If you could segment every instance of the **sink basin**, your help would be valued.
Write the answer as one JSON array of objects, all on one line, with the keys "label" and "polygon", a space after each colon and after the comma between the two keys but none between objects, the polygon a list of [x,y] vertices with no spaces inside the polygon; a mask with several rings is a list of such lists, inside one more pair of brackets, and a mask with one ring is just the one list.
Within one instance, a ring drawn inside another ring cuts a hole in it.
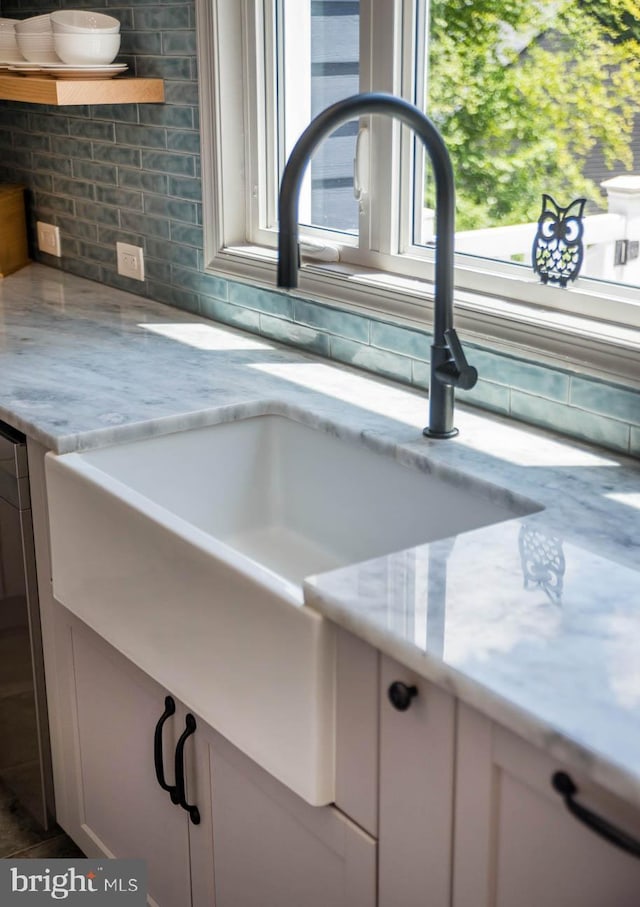
[{"label": "sink basin", "polygon": [[46,471],[50,514],[54,596],[239,748],[311,804],[321,805],[334,800],[334,633],[330,624],[302,604],[303,577],[531,512],[535,507],[479,486],[432,476],[426,468],[411,468],[362,444],[280,415],[262,415],[87,452],[47,456]]}]

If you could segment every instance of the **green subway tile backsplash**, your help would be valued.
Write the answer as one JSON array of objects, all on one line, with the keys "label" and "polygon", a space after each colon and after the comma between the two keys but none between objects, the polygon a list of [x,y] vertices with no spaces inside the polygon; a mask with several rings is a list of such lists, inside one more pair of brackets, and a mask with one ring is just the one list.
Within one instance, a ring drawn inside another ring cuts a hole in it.
[{"label": "green subway tile backsplash", "polygon": [[[0,106],[0,180],[24,182],[27,187],[28,219],[33,245],[36,219],[50,221],[61,228],[63,256],[60,260],[31,249],[33,258],[82,276],[149,297],[235,327],[245,329],[425,390],[429,381],[430,335],[423,332],[297,296],[205,274],[201,219],[200,148],[194,0],[97,0],[89,5],[78,0],[47,0],[46,9],[90,7],[111,11],[122,23],[121,59],[128,63],[133,74],[165,79],[165,104],[84,106],[60,108],[4,102]],[[640,392],[627,387],[511,355],[476,344],[466,344],[470,362],[477,367],[481,377],[473,391],[457,393],[458,400],[640,457]],[[147,280],[141,284],[116,273],[115,244],[118,240],[144,246]],[[3,17],[23,18],[43,12],[42,0],[0,0]]]},{"label": "green subway tile backsplash", "polygon": [[629,451],[630,435],[630,428],[627,424],[563,404],[551,401],[515,390],[511,390],[511,415],[528,422],[562,432],[619,450],[625,453]]},{"label": "green subway tile backsplash", "polygon": [[609,385],[599,381],[581,378],[573,377],[571,383],[571,403],[580,408],[613,417],[640,426],[640,392],[634,392],[620,387]]}]

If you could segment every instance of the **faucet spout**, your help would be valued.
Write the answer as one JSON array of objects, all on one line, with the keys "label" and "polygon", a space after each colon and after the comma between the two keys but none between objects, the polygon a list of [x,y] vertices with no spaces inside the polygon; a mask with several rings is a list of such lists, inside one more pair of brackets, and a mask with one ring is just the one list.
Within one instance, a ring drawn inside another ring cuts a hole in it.
[{"label": "faucet spout", "polygon": [[436,235],[433,340],[431,348],[431,372],[429,394],[429,423],[423,434],[435,438],[451,438],[459,432],[453,427],[454,387],[469,389],[477,382],[477,371],[467,363],[453,325],[453,268],[455,205],[455,193],[453,171],[449,154],[443,138],[431,120],[414,105],[393,95],[382,93],[364,93],[347,98],[332,105],[315,117],[299,138],[287,162],[281,184],[279,198],[278,287],[293,288],[297,286],[299,261],[298,238],[298,200],[305,169],[317,145],[340,125],[358,116],[373,114],[387,115],[400,120],[420,138],[431,160],[436,188]]}]

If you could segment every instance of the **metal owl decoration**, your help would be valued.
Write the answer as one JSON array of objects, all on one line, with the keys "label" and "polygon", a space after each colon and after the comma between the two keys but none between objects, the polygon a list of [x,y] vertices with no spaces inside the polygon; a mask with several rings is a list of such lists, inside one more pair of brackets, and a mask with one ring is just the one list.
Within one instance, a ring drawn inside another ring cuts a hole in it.
[{"label": "metal owl decoration", "polygon": [[578,198],[565,207],[559,206],[550,195],[542,195],[543,205],[532,250],[532,263],[534,272],[539,274],[543,283],[554,282],[565,288],[568,281],[576,279],[583,261],[584,249],[582,240],[584,231],[583,214],[586,198]]}]

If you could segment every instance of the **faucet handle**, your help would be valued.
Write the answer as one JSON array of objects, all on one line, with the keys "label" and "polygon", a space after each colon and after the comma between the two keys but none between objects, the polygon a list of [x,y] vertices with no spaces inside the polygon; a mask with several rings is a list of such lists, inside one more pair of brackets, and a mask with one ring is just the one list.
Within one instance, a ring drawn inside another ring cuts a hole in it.
[{"label": "faucet handle", "polygon": [[443,383],[452,385],[466,390],[470,389],[477,383],[478,373],[475,367],[468,364],[464,351],[454,328],[444,330],[444,336],[452,359],[438,368],[437,373]]}]

